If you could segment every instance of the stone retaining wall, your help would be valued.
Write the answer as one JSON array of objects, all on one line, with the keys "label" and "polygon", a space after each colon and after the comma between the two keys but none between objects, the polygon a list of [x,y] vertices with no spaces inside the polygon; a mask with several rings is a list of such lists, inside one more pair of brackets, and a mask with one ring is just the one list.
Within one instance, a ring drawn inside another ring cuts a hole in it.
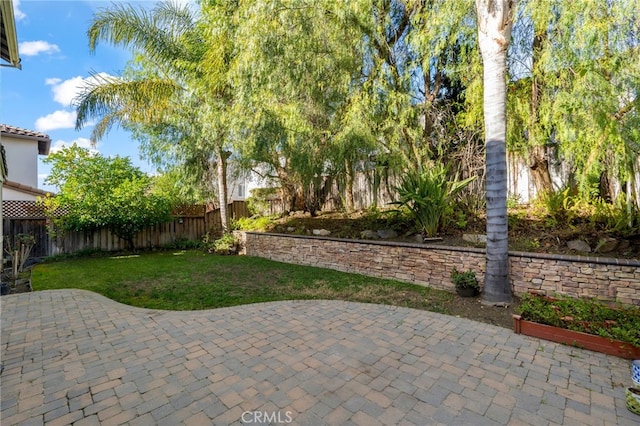
[{"label": "stone retaining wall", "polygon": [[[378,277],[398,280],[450,291],[455,291],[450,276],[454,267],[462,271],[470,269],[475,271],[480,283],[484,281],[485,253],[483,249],[435,245],[355,240],[247,232],[241,232],[244,254],[283,262],[320,267]],[[519,295],[534,290],[584,297],[591,297],[640,306],[640,260],[615,259],[519,252],[510,252],[510,279],[514,294]]]}]

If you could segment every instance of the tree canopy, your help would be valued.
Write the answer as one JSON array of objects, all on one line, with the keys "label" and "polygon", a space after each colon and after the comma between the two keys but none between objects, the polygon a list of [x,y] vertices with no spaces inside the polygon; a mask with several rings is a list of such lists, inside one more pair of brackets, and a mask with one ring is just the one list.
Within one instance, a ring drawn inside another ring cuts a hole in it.
[{"label": "tree canopy", "polygon": [[[100,41],[130,48],[137,55],[121,77],[89,87],[79,105],[78,125],[85,125],[92,117],[102,119],[94,132],[98,136],[116,122],[133,131],[147,157],[164,171],[175,170],[185,184],[201,186],[203,196],[226,200],[226,160],[259,172],[280,187],[288,209],[304,209],[314,213],[325,200],[328,186],[338,188],[344,208],[352,208],[354,175],[365,172],[375,188],[382,174],[402,175],[432,161],[444,163],[452,175],[485,177],[484,156],[483,75],[474,2],[447,2],[427,0],[319,0],[268,0],[257,2],[234,0],[202,0],[198,13],[164,3],[150,11],[117,5],[98,13],[89,31],[91,49]],[[586,199],[624,200],[631,209],[638,209],[638,157],[640,153],[640,125],[638,116],[640,0],[561,0],[554,3],[520,0],[517,5],[507,57],[506,145],[512,162],[519,157],[528,168],[539,194],[570,186],[573,194]],[[484,192],[483,179],[477,179],[463,192],[475,197],[474,208],[484,207],[476,195]]]},{"label": "tree canopy", "polygon": [[162,193],[152,191],[153,179],[134,166],[128,158],[118,157],[109,158],[74,145],[51,154],[42,161],[52,165],[51,173],[45,182],[58,188],[58,194],[54,196],[49,195],[43,201],[48,217],[53,220],[54,225],[64,230],[81,231],[94,231],[106,227],[115,235],[125,240],[132,250],[134,235],[144,228],[171,220],[171,199]]}]

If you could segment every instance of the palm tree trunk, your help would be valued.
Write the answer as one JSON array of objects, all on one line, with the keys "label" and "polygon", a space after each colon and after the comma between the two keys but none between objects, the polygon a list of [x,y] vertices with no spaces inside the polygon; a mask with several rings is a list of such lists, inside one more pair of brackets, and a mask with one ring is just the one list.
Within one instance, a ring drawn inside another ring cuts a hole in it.
[{"label": "palm tree trunk", "polygon": [[484,302],[495,305],[510,303],[512,299],[508,270],[509,263],[508,258],[507,182],[506,138],[506,53],[509,42],[512,22],[514,14],[514,5],[512,0],[475,0],[478,14],[479,44],[483,59],[484,75],[484,109],[486,160],[486,174],[487,242],[485,279],[483,293]]}]

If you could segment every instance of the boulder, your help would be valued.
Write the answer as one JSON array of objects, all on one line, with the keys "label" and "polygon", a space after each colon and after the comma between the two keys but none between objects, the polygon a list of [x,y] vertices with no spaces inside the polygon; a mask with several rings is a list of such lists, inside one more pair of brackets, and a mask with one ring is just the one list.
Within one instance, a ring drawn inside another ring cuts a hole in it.
[{"label": "boulder", "polygon": [[594,251],[598,253],[608,253],[614,251],[619,245],[619,241],[613,238],[607,238],[609,237],[605,238],[602,238],[598,243]]},{"label": "boulder", "polygon": [[587,252],[587,253],[592,251],[589,245],[585,241],[581,240],[572,240],[567,242],[567,245],[569,249],[581,252]]},{"label": "boulder", "polygon": [[365,230],[360,233],[360,237],[363,239],[378,239],[379,237],[377,233],[377,232],[370,230]]},{"label": "boulder", "polygon": [[377,235],[382,239],[388,239],[395,238],[399,235],[398,234],[395,230],[389,229],[385,229],[387,230],[379,230],[377,231]]},{"label": "boulder", "polygon": [[487,239],[486,235],[482,234],[463,234],[462,239],[465,241],[470,242],[476,244],[486,244],[487,240]]},{"label": "boulder", "polygon": [[316,236],[327,236],[331,234],[331,231],[324,229],[313,229],[312,233]]},{"label": "boulder", "polygon": [[630,241],[626,240],[619,240],[618,243],[617,249],[620,250],[625,250],[629,248],[631,244]]}]

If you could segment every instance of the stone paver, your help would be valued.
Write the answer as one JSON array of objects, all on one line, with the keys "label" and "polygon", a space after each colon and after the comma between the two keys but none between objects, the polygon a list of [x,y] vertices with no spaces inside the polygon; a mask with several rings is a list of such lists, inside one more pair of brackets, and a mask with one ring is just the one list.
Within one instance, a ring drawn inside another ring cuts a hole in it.
[{"label": "stone paver", "polygon": [[173,312],[132,308],[87,291],[67,290],[19,294],[1,297],[1,425],[21,424],[305,424],[316,425],[429,424],[482,425],[521,424],[638,425],[640,418],[625,409],[624,388],[630,385],[630,361],[518,335],[506,329],[458,318],[405,308],[334,301],[286,301],[193,312]]}]

